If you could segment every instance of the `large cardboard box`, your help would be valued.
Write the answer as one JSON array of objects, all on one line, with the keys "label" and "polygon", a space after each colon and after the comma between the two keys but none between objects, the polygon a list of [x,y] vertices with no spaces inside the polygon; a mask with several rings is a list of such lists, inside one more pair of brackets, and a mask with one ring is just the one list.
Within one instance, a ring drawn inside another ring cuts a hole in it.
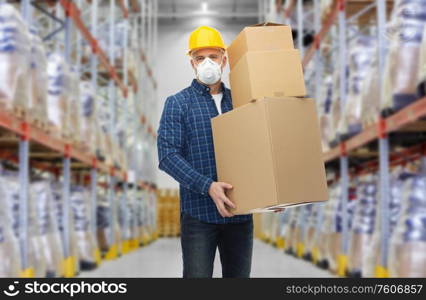
[{"label": "large cardboard box", "polygon": [[324,162],[323,163],[319,125],[315,104],[313,100],[287,97],[282,99],[266,98],[245,105],[218,116],[212,119],[212,124],[218,180],[232,184],[234,189],[228,190],[227,196],[238,206],[233,212],[239,214],[267,211],[273,208],[323,201],[328,199]]},{"label": "large cardboard box", "polygon": [[247,52],[229,74],[233,106],[238,107],[248,103],[254,99],[258,99],[262,97],[292,97],[305,96],[306,93],[300,55],[298,50],[293,49],[289,50],[271,50],[265,51]]},{"label": "large cardboard box", "polygon": [[294,45],[290,26],[272,23],[260,23],[262,24],[257,24],[246,27],[242,30],[227,49],[231,71],[243,55],[250,51],[278,50],[293,49]]}]

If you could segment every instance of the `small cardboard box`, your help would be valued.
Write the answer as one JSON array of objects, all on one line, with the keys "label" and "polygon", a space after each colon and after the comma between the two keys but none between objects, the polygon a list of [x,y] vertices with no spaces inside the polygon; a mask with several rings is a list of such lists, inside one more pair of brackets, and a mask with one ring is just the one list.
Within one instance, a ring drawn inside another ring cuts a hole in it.
[{"label": "small cardboard box", "polygon": [[273,23],[262,23],[245,27],[238,35],[227,49],[231,71],[244,54],[250,51],[294,49],[294,45],[290,26]]},{"label": "small cardboard box", "polygon": [[255,99],[259,99],[262,97],[273,97],[277,98],[284,97],[297,97],[306,95],[303,72],[301,62],[300,55],[298,50],[276,50],[249,52],[245,54],[235,67],[229,74],[233,106],[234,108],[246,104]]},{"label": "small cardboard box", "polygon": [[232,184],[234,189],[228,190],[227,195],[238,207],[232,213],[239,214],[267,211],[273,208],[324,201],[328,200],[328,195],[325,170],[322,154],[319,124],[315,104],[312,99],[287,97],[282,99],[266,98],[245,105],[218,116],[212,119],[212,124],[218,180]]}]

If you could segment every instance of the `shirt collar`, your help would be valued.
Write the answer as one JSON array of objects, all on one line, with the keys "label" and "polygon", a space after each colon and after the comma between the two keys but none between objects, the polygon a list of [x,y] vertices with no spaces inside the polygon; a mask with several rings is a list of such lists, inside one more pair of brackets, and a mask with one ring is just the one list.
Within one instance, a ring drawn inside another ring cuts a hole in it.
[{"label": "shirt collar", "polygon": [[[210,93],[210,89],[208,86],[201,84],[198,80],[194,78],[191,85],[198,93],[202,94],[206,93]],[[221,82],[221,91],[225,96],[226,91],[225,86],[223,82]]]}]

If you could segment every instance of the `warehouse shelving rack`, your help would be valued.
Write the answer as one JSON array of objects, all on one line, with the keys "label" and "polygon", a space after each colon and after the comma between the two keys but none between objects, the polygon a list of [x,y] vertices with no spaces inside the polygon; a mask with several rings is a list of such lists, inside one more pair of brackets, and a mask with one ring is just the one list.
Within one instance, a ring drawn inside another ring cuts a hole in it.
[{"label": "warehouse shelving rack", "polygon": [[[140,99],[145,91],[141,90],[141,81],[149,79],[153,95],[157,87],[154,73],[150,65],[153,59],[153,48],[156,42],[157,23],[156,25],[157,1],[153,0],[52,0],[35,1],[27,0],[0,0],[20,4],[21,14],[28,26],[37,22],[34,18],[34,10],[38,9],[49,18],[49,23],[58,22],[62,26],[46,36],[45,41],[62,42],[64,56],[68,64],[76,63],[81,76],[85,67],[89,70],[93,91],[98,90],[102,75],[107,75],[108,85],[108,99],[111,117],[110,130],[114,132],[117,118],[115,109],[118,96],[116,89],[122,93],[122,102],[126,102],[130,88]],[[70,188],[73,172],[89,171],[85,181],[90,181],[92,214],[91,221],[91,228],[96,237],[96,207],[98,186],[103,186],[108,189],[109,201],[113,211],[109,218],[111,223],[115,213],[114,192],[119,184],[125,196],[120,198],[123,202],[136,200],[126,196],[129,188],[146,190],[149,194],[156,193],[155,182],[145,180],[138,170],[115,165],[102,160],[92,153],[85,152],[68,140],[53,136],[38,126],[29,122],[25,116],[19,116],[0,108],[0,131],[7,134],[13,133],[19,136],[18,140],[8,137],[2,138],[0,158],[18,163],[20,188],[19,213],[19,240],[21,251],[22,277],[31,277],[35,274],[28,261],[28,191],[30,171],[35,170],[59,175],[62,166],[64,220],[70,219]],[[139,49],[140,55],[136,62],[136,70],[146,70],[146,75],[137,82],[135,74],[128,72],[127,57],[130,42],[126,29],[123,42],[124,55],[121,74],[114,63],[114,30],[117,22],[116,17],[124,23],[127,29],[132,25],[140,38],[138,45],[132,45]],[[156,135],[147,115],[143,113],[130,116],[138,121],[130,123],[128,105],[122,105],[125,125],[134,127],[132,133],[145,132],[144,136],[151,145],[155,144]],[[108,3],[109,17],[104,23],[109,22],[109,42],[108,49],[102,49],[96,37],[101,18],[97,12],[101,9],[105,10]],[[70,254],[69,245],[70,233],[69,222],[64,221],[63,235],[65,260],[64,265],[66,277],[75,276],[74,259]],[[90,47],[92,52],[88,66],[81,66],[82,48],[82,37]],[[140,244],[135,240],[125,240],[121,246],[123,254]],[[117,258],[119,245],[114,244],[104,258],[111,259]],[[84,17],[90,13],[90,29]],[[107,185],[100,183],[102,175],[106,176]],[[155,230],[149,239],[156,239]],[[63,40],[57,37],[63,32]],[[71,56],[74,49],[77,58]],[[72,39],[76,30],[76,41]],[[127,219],[124,226],[129,226]],[[56,160],[62,157],[62,162]]]},{"label": "warehouse shelving rack", "polygon": [[[346,208],[349,196],[349,177],[378,170],[379,178],[379,197],[381,227],[380,248],[380,264],[376,266],[375,272],[377,277],[388,277],[388,252],[390,236],[389,231],[390,221],[389,217],[390,185],[389,170],[391,166],[403,163],[408,160],[426,155],[424,142],[424,138],[420,138],[402,151],[391,148],[392,134],[402,133],[417,130],[422,131],[424,125],[420,119],[426,117],[426,98],[422,98],[388,117],[378,116],[378,122],[369,126],[356,135],[346,140],[339,141],[337,146],[333,147],[322,155],[327,169],[335,170],[339,174],[341,187],[343,192],[342,201],[343,220],[341,248],[338,260],[338,275],[343,276],[347,275],[348,251],[349,244],[348,217]],[[362,22],[375,21],[377,44],[377,52],[379,71],[379,90],[382,90],[384,68],[387,51],[387,43],[385,35],[386,15],[390,13],[393,4],[393,0],[333,0],[327,15],[321,17],[320,0],[312,0],[312,10],[303,9],[304,0],[289,0],[283,5],[285,1],[278,1],[275,9],[277,14],[282,16],[284,23],[288,23],[293,15],[296,20],[296,29],[303,32],[307,16],[313,15],[313,24],[307,24],[313,27],[315,34],[313,42],[307,49],[303,47],[302,39],[297,39],[297,46],[303,55],[302,64],[305,69],[313,68],[312,77],[306,80],[313,81],[314,85],[310,95],[319,100],[323,71],[323,63],[320,51],[320,45],[326,36],[331,35],[333,56],[339,61],[339,86],[340,110],[343,111],[347,94],[346,87],[347,45],[350,38],[347,25],[354,22]],[[350,159],[358,157],[357,150],[373,144],[378,144],[378,152],[371,154],[367,162],[351,166]],[[259,1],[259,6],[264,13],[259,15],[259,21],[264,21],[267,14],[267,1]],[[337,24],[337,30],[332,28]]]}]

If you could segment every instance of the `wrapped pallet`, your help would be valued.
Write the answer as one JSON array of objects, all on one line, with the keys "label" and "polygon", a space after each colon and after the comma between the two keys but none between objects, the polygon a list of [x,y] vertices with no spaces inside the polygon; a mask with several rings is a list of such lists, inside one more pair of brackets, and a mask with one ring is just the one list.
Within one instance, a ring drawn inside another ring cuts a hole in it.
[{"label": "wrapped pallet", "polygon": [[[63,205],[62,192],[63,194],[62,185],[60,182],[51,182],[51,189],[53,197],[54,203],[54,211],[61,236],[63,237],[64,231],[64,222]],[[68,259],[70,256],[73,260],[73,265],[74,271],[77,275],[80,270],[79,258],[76,230],[70,230],[68,257],[65,258],[66,254],[63,243],[64,255],[65,259]],[[74,211],[71,209],[69,213],[69,218],[67,221],[69,228],[74,228]],[[64,269],[64,272],[67,273],[67,270]]]},{"label": "wrapped pallet", "polygon": [[359,133],[362,129],[362,106],[361,95],[367,84],[365,77],[369,74],[372,58],[377,51],[375,45],[374,38],[367,35],[359,35],[356,39],[352,40],[349,45],[349,72],[348,93],[343,113],[338,126],[339,135],[343,140],[347,139]]},{"label": "wrapped pallet", "polygon": [[39,181],[31,184],[31,188],[32,200],[34,203],[36,211],[36,218],[39,224],[42,248],[42,252],[46,263],[46,277],[61,277],[64,273],[62,262],[64,258],[60,231],[54,209],[54,202],[52,193],[50,183],[46,181]]},{"label": "wrapped pallet", "polygon": [[384,83],[382,91],[381,108],[382,115],[388,115],[403,108],[413,102],[417,100],[416,87],[420,62],[420,52],[423,35],[424,27],[426,23],[426,17],[422,8],[426,6],[426,0],[399,0],[395,2],[391,23],[390,38],[391,39],[389,52],[387,56],[384,79]]},{"label": "wrapped pallet", "polygon": [[324,227],[325,225],[324,232],[325,230],[324,238],[325,250],[324,248],[325,256],[325,261],[327,261],[328,268],[335,273],[337,270],[337,258],[340,253],[341,249],[341,220],[339,215],[339,211],[341,200],[341,188],[339,184],[335,184],[330,190],[330,198],[326,206],[325,216],[326,216],[325,222]]},{"label": "wrapped pallet", "polygon": [[327,75],[324,80],[323,84],[321,87],[321,92],[319,101],[320,105],[318,110],[320,114],[320,121],[321,135],[322,145],[323,151],[327,151],[330,147],[329,146],[332,140],[331,117],[331,108],[333,89],[333,81],[331,75]]},{"label": "wrapped pallet", "polygon": [[330,123],[330,129],[329,138],[330,140],[329,145],[331,148],[336,146],[340,139],[339,132],[338,130],[340,121],[342,117],[342,110],[340,98],[340,93],[335,91],[340,91],[340,69],[337,64],[333,73],[333,92],[331,96],[331,102],[329,119]]},{"label": "wrapped pallet", "polygon": [[[415,175],[405,167],[399,166],[392,170],[390,182],[389,212],[389,236],[392,236],[393,233],[400,216],[402,197],[402,193],[405,180]],[[365,262],[362,267],[362,277],[376,277],[375,268],[382,265],[381,260],[381,243],[380,245],[382,231],[381,228],[381,214],[377,212],[376,216],[375,227],[371,243],[367,247],[367,252],[365,258]],[[376,211],[380,213],[380,201],[377,201],[376,206]]]},{"label": "wrapped pallet", "polygon": [[389,257],[389,272],[391,277],[426,277],[426,228],[425,224],[426,204],[426,159],[422,157],[420,171],[418,175],[406,179],[402,192],[401,215],[392,235],[390,242]]},{"label": "wrapped pallet", "polygon": [[[41,242],[40,229],[39,223],[36,220],[35,209],[29,193],[28,221],[28,255],[27,253],[28,261],[28,267],[33,269],[35,277],[46,277],[46,266]],[[2,178],[2,198],[4,198],[7,209],[8,217],[12,222],[12,227],[13,233],[19,241],[21,226],[19,218],[20,206],[20,185],[16,174],[11,173]],[[15,253],[20,253],[21,249]]]},{"label": "wrapped pallet", "polygon": [[296,230],[298,219],[300,207],[298,206],[296,207],[292,207],[285,209],[287,210],[289,214],[288,221],[286,224],[284,231],[284,235],[286,243],[285,248],[286,253],[291,254],[296,254],[297,247]]},{"label": "wrapped pallet", "polygon": [[2,257],[0,264],[0,278],[9,277],[18,277],[20,273],[21,264],[20,255],[20,250],[18,241],[17,237],[14,232],[13,227],[13,219],[8,208],[9,207],[8,200],[10,194],[8,182],[4,180],[0,176],[0,257]]},{"label": "wrapped pallet", "polygon": [[90,226],[91,211],[90,210],[90,193],[84,188],[80,186],[72,186],[70,197],[74,218],[74,227],[77,240],[80,268],[83,270],[89,270],[93,269],[97,266],[95,254],[97,247],[96,241]]},{"label": "wrapped pallet", "polygon": [[[337,272],[337,264],[338,256],[342,254],[342,239],[343,217],[343,210],[342,197],[341,184],[337,181],[330,189],[330,200],[324,205],[324,221],[320,232],[315,243],[318,247],[319,255],[319,264],[324,267],[328,267],[333,272]],[[354,198],[350,196],[347,203],[348,229],[350,231],[352,217],[354,210]]]},{"label": "wrapped pallet", "polygon": [[82,150],[91,154],[96,152],[96,128],[95,124],[96,114],[96,107],[97,97],[94,91],[90,82],[86,81],[81,81],[80,86],[80,111],[81,115],[80,122],[80,130],[81,142]]},{"label": "wrapped pallet", "polygon": [[306,233],[304,237],[304,258],[307,260],[311,260],[316,264],[318,260],[318,247],[315,242],[317,241],[317,237],[320,233],[321,226],[323,222],[323,210],[325,203],[316,203],[312,205],[309,213],[307,221]]},{"label": "wrapped pallet", "polygon": [[377,197],[377,175],[373,174],[369,174],[361,177],[357,185],[356,200],[356,204],[351,231],[351,235],[349,244],[348,263],[348,274],[353,277],[361,277],[363,268],[366,264],[366,259],[369,245],[371,244],[375,226]]},{"label": "wrapped pallet", "polygon": [[70,91],[71,83],[69,67],[66,63],[61,55],[57,53],[53,53],[48,56],[48,66],[47,70],[48,76],[48,96],[47,100],[49,128],[56,137],[68,137],[70,132],[70,96],[74,91]]},{"label": "wrapped pallet", "polygon": [[7,109],[17,111],[22,114],[28,109],[28,101],[31,97],[30,90],[31,75],[30,70],[30,50],[31,50],[29,33],[18,11],[12,5],[5,3],[0,3],[0,102]]},{"label": "wrapped pallet", "polygon": [[108,250],[111,245],[111,243],[109,239],[109,229],[108,208],[105,201],[97,201],[99,202],[97,208],[97,238],[99,246],[101,251],[104,252],[108,251]]},{"label": "wrapped pallet", "polygon": [[373,60],[365,77],[365,81],[363,85],[363,89],[361,93],[361,116],[362,125],[363,129],[364,129],[370,126],[375,126],[378,117],[380,113],[380,99],[379,76],[377,56]]},{"label": "wrapped pallet", "polygon": [[39,126],[47,123],[47,57],[43,43],[43,42],[39,36],[37,30],[33,29],[31,31],[31,96],[29,100],[28,111],[29,109],[29,115],[31,122]]},{"label": "wrapped pallet", "polygon": [[81,139],[80,131],[81,117],[80,81],[79,77],[78,72],[75,68],[71,68],[69,76],[70,82],[69,81],[70,87],[70,92],[68,100],[69,102],[69,125],[68,136],[72,142],[79,143]]}]

